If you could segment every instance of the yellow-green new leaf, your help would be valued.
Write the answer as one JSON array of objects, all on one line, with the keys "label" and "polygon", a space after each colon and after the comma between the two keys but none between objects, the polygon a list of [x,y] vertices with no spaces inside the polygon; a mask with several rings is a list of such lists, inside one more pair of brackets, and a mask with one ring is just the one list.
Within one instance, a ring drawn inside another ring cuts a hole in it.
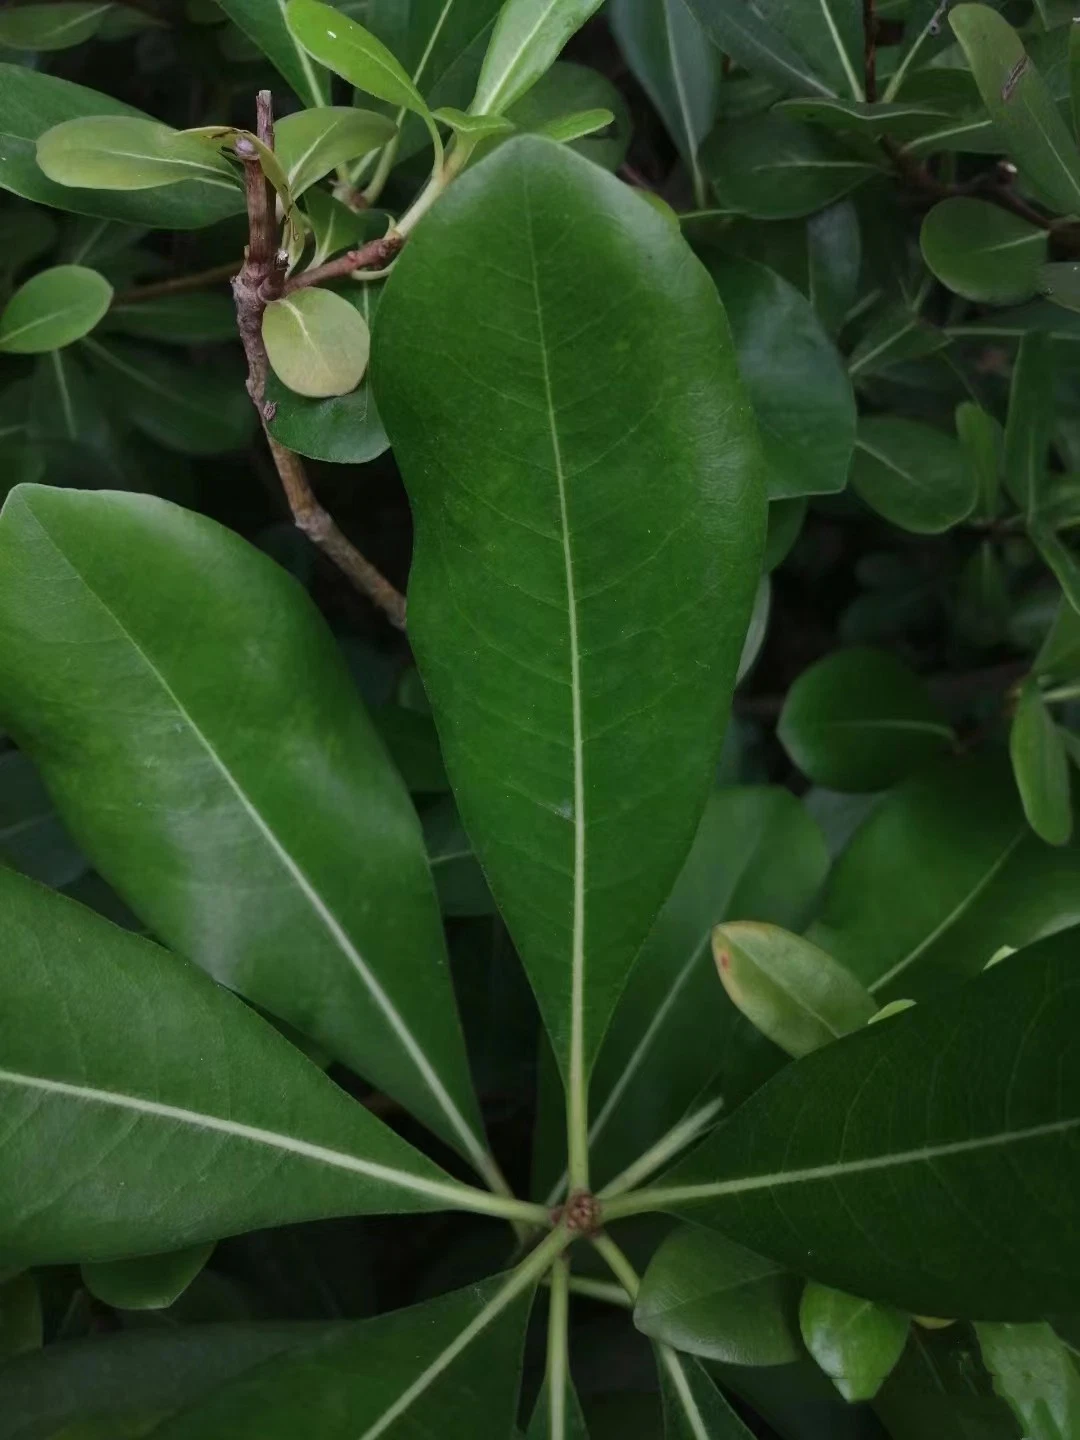
[{"label": "yellow-green new leaf", "polygon": [[599,7],[601,0],[506,0],[498,17],[483,64],[476,92],[470,110],[483,114],[502,114],[528,91],[557,60],[565,45]]},{"label": "yellow-green new leaf", "polygon": [[93,37],[114,5],[93,0],[83,3],[78,0],[71,3],[34,4],[6,8],[0,15],[0,47],[17,50],[54,51],[74,47]]},{"label": "yellow-green new leaf", "polygon": [[195,179],[215,180],[234,186],[238,184],[237,172],[233,165],[195,135],[184,135],[157,121],[130,116],[91,115],[61,123],[41,135],[37,142],[37,162],[44,174],[55,183],[72,187],[111,190],[139,190]]},{"label": "yellow-green new leaf", "polygon": [[561,143],[568,143],[603,129],[612,124],[615,118],[612,111],[602,108],[598,108],[560,117],[545,123],[533,132]]},{"label": "yellow-green new leaf", "polygon": [[68,346],[92,331],[108,310],[113,296],[112,285],[95,270],[75,265],[63,265],[39,272],[16,291],[0,316],[0,351],[28,354],[48,352]]},{"label": "yellow-green new leaf", "polygon": [[515,127],[512,121],[502,116],[486,115],[470,115],[455,107],[440,107],[433,112],[434,118],[447,126],[456,133],[476,142],[496,135],[512,133]]},{"label": "yellow-green new leaf", "polygon": [[817,946],[773,924],[741,922],[720,925],[713,931],[712,944],[718,972],[728,996],[757,1029],[794,1057],[802,1056],[862,1026],[872,1018],[877,1008],[873,998],[850,972]]},{"label": "yellow-green new leaf", "polygon": [[1010,752],[1014,773],[1026,816],[1033,830],[1048,844],[1064,845],[1072,834],[1072,813],[1068,759],[1062,739],[1035,681],[1029,679],[1021,690],[1010,733]]},{"label": "yellow-green new leaf", "polygon": [[278,377],[291,390],[308,397],[323,398],[348,394],[358,386],[367,367],[370,345],[369,329],[363,316],[346,299],[328,290],[312,286],[299,290],[269,304],[264,312],[262,333],[270,363]]},{"label": "yellow-green new leaf", "polygon": [[275,129],[275,151],[284,171],[292,196],[296,198],[337,166],[351,160],[359,159],[389,142],[396,132],[391,119],[374,112],[348,107],[324,107],[296,112],[277,122]]}]

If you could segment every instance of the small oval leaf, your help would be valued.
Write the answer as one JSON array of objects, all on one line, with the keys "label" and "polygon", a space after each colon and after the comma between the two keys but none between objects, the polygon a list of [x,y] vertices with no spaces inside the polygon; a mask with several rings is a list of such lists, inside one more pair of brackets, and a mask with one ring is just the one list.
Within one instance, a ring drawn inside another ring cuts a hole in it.
[{"label": "small oval leaf", "polygon": [[28,354],[57,350],[73,343],[92,331],[108,310],[113,296],[112,285],[97,272],[82,266],[64,265],[41,271],[17,290],[0,316],[0,350]]},{"label": "small oval leaf", "polygon": [[318,0],[290,0],[286,10],[287,23],[293,36],[307,53],[359,90],[428,118],[431,114],[419,91],[391,52],[370,32],[339,10]]},{"label": "small oval leaf", "polygon": [[970,515],[976,503],[976,479],[955,438],[929,425],[905,419],[876,416],[860,421],[850,479],[853,489],[868,506],[893,524],[917,534],[939,534]]},{"label": "small oval leaf", "polygon": [[800,1305],[800,1326],[806,1346],[824,1372],[831,1378],[843,1397],[851,1403],[872,1399],[899,1360],[905,1346],[910,1326],[909,1318],[900,1312],[811,1281],[805,1288]]},{"label": "small oval leaf", "polygon": [[1072,813],[1070,795],[1070,775],[1066,751],[1060,734],[1035,682],[1029,679],[1021,690],[1010,733],[1010,754],[1017,783],[1026,816],[1033,830],[1050,845],[1064,845],[1072,834]]},{"label": "small oval leaf", "polygon": [[270,362],[279,379],[297,394],[317,398],[346,395],[356,389],[367,367],[371,339],[366,321],[348,301],[334,292],[310,286],[269,304],[263,315],[263,337]]},{"label": "small oval leaf", "polygon": [[919,237],[923,256],[932,273],[953,292],[974,301],[1002,304],[1018,303],[1032,297],[1040,290],[1040,268],[1048,254],[1048,232],[987,201],[962,196],[944,199],[926,215]]}]

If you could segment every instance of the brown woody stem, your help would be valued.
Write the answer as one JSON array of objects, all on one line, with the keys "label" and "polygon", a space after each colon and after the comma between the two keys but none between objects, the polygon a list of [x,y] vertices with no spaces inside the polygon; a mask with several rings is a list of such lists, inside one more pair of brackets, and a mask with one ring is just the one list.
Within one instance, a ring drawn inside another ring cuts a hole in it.
[{"label": "brown woody stem", "polygon": [[294,276],[285,282],[285,293],[291,293],[299,289],[345,277],[364,269],[380,270],[386,267],[404,245],[405,237],[395,232],[369,242],[359,249],[350,251],[319,266]]},{"label": "brown woody stem", "polygon": [[199,272],[132,288],[116,294],[113,305],[128,305],[207,288],[232,279],[241,268],[241,261],[233,260]]}]

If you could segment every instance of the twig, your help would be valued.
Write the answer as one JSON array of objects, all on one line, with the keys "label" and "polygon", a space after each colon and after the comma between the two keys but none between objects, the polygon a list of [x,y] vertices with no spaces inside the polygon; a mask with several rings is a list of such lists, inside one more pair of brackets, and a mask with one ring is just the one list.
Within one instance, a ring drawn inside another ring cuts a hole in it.
[{"label": "twig", "polygon": [[404,245],[405,237],[395,232],[369,242],[359,249],[347,252],[323,264],[289,278],[283,286],[286,294],[300,289],[350,275],[359,270],[370,268],[380,270],[386,267]]},{"label": "twig", "polygon": [[880,142],[899,174],[910,185],[937,200],[959,196],[978,195],[1008,210],[1032,224],[1047,230],[1054,229],[1052,221],[1028,204],[1007,185],[1002,184],[988,176],[981,176],[969,185],[951,185],[939,180],[903,147],[890,137],[883,137]]},{"label": "twig", "polygon": [[[337,565],[356,587],[382,609],[395,627],[405,629],[405,598],[347,539],[314,495],[301,458],[274,439],[268,428],[274,412],[265,399],[269,363],[262,337],[262,319],[265,306],[285,293],[284,269],[278,254],[278,238],[272,190],[262,171],[254,145],[241,139],[236,142],[236,152],[243,163],[249,224],[249,243],[243,267],[233,280],[238,326],[248,363],[247,389],[258,412],[295,525]],[[272,149],[274,140],[271,92],[262,90],[257,97],[257,135],[264,145]]]},{"label": "twig", "polygon": [[115,295],[113,305],[129,305],[206,288],[233,279],[241,268],[241,261],[233,260],[203,271],[131,288]]}]

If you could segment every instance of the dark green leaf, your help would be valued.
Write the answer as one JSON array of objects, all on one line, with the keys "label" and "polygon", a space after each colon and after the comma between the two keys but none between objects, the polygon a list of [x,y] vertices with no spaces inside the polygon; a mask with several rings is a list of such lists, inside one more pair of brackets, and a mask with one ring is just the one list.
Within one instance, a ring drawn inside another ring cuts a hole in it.
[{"label": "dark green leaf", "polygon": [[294,36],[286,22],[286,8],[284,0],[216,0],[220,7],[230,19],[272,63],[305,105],[319,107],[328,105],[330,98],[330,77],[311,57]]},{"label": "dark green leaf", "polygon": [[69,48],[84,43],[99,30],[106,16],[114,8],[108,0],[62,0],[62,3],[32,4],[8,9],[0,15],[0,46],[16,50],[51,51]]},{"label": "dark green leaf", "polygon": [[237,337],[236,315],[233,303],[226,295],[209,292],[197,292],[192,294],[167,295],[135,303],[113,303],[104,322],[104,328],[139,338],[177,345],[201,345],[233,340]]},{"label": "dark green leaf", "polygon": [[1021,1434],[1004,1403],[993,1395],[990,1379],[983,1368],[971,1328],[956,1324],[943,1329],[925,1330],[920,1324],[912,1327],[910,1342],[898,1364],[875,1399],[874,1409],[884,1422],[892,1440],[971,1440],[1021,1440]]},{"label": "dark green leaf", "polygon": [[761,219],[774,220],[807,215],[824,208],[873,176],[879,168],[870,151],[854,150],[818,128],[806,126],[774,112],[719,125],[702,147],[701,162],[722,208]]},{"label": "dark green leaf", "polygon": [[1004,464],[1004,433],[999,422],[979,406],[969,402],[963,402],[957,408],[955,416],[957,434],[969,465],[975,476],[978,499],[974,513],[981,519],[992,520],[997,514]]},{"label": "dark green leaf", "polygon": [[778,112],[796,120],[806,121],[832,130],[876,137],[886,135],[901,139],[912,138],[925,131],[928,126],[946,118],[943,112],[924,105],[908,103],[868,103],[864,101],[821,97],[785,100],[775,108]]},{"label": "dark green leaf", "polygon": [[548,1386],[546,1382],[537,1400],[525,1440],[589,1440],[589,1433],[574,1386],[568,1383],[566,1390],[565,1412],[562,1429],[557,1431],[553,1427]]},{"label": "dark green leaf", "polygon": [[482,114],[502,114],[530,90],[558,58],[565,44],[599,7],[600,0],[506,0],[497,17],[483,62],[471,111]]},{"label": "dark green leaf", "polygon": [[88,862],[63,827],[33,765],[21,752],[12,750],[0,756],[0,858],[31,878],[56,888],[62,888],[80,877],[88,869]]},{"label": "dark green leaf", "polygon": [[971,513],[976,503],[976,479],[956,439],[931,426],[907,419],[874,416],[860,421],[851,476],[851,486],[867,505],[899,528],[919,534],[938,534],[959,523]]},{"label": "dark green leaf", "polygon": [[910,1324],[909,1318],[897,1311],[811,1281],[805,1286],[799,1309],[801,1333],[808,1349],[822,1369],[833,1380],[844,1399],[852,1403],[872,1399],[898,1361],[905,1347]]},{"label": "dark green leaf", "polygon": [[446,967],[440,918],[413,808],[359,702],[332,638],[301,588],[270,560],[215,523],[149,497],[26,488],[9,499],[0,524],[0,608],[6,636],[0,673],[3,718],[40,766],[58,808],[96,865],[157,935],[268,1010],[317,1040],[482,1163],[484,1153]]},{"label": "dark green leaf", "polygon": [[796,1323],[796,1291],[794,1278],[780,1266],[698,1226],[680,1226],[661,1245],[644,1275],[634,1313],[634,1324],[646,1334],[681,1351],[737,1365],[775,1366],[795,1360],[801,1352]]},{"label": "dark green leaf", "polygon": [[853,377],[874,375],[902,362],[927,357],[951,343],[948,334],[925,321],[905,305],[888,305],[860,339],[849,359],[849,374]]},{"label": "dark green leaf", "polygon": [[1080,1432],[1080,1375],[1071,1352],[1047,1324],[1016,1325],[983,1323],[975,1326],[984,1362],[994,1378],[995,1389],[1010,1405],[1029,1440],[1070,1440]]},{"label": "dark green leaf", "polygon": [[752,73],[768,76],[786,90],[802,94],[849,95],[858,100],[865,98],[860,77],[862,70],[862,22],[860,12],[850,0],[831,0],[817,9],[804,2],[786,5],[782,0],[765,0],[751,9],[735,0],[693,0],[691,7],[723,53],[729,54]]},{"label": "dark green leaf", "polygon": [[798,539],[807,512],[807,502],[804,496],[771,502],[769,508],[769,522],[763,568],[767,574],[781,565]]},{"label": "dark green leaf", "polygon": [[[759,460],[723,317],[710,282],[668,223],[602,170],[548,142],[518,138],[454,185],[411,240],[387,285],[375,333],[374,385],[417,515],[417,545],[410,582],[410,635],[432,703],[462,815],[531,977],[562,1063],[589,1067],[632,959],[686,853],[707,791],[757,579],[764,519]],[[495,224],[503,237],[499,267],[470,262]],[[648,457],[661,455],[677,492],[656,493]],[[641,709],[644,683],[661,702]],[[447,269],[461,269],[461,284],[445,285]]]},{"label": "dark green leaf", "polygon": [[0,314],[0,351],[29,354],[61,349],[84,337],[99,323],[111,303],[113,291],[107,280],[95,271],[82,266],[62,265],[40,271],[17,290]]},{"label": "dark green leaf", "polygon": [[809,301],[776,273],[750,261],[716,257],[709,260],[709,268],[729,318],[741,376],[749,393],[761,431],[770,499],[840,491],[846,483],[854,444],[856,413],[851,384],[839,356],[820,324]]},{"label": "dark green leaf", "polygon": [[1050,525],[1037,518],[1029,521],[1028,532],[1030,539],[1056,577],[1069,604],[1080,614],[1080,562],[1072,551]]},{"label": "dark green leaf", "polygon": [[683,1356],[661,1344],[656,1351],[664,1413],[664,1440],[751,1440],[751,1435],[698,1360]]},{"label": "dark green leaf", "polygon": [[923,257],[933,274],[952,291],[971,300],[999,304],[1019,303],[1040,292],[1040,268],[1047,257],[1048,233],[994,204],[970,197],[955,197],[940,202],[926,216],[919,235]]},{"label": "dark green leaf", "polygon": [[19,1355],[38,1350],[42,1343],[42,1314],[39,1290],[32,1272],[27,1271],[0,1282],[0,1365],[6,1364]]},{"label": "dark green leaf", "polygon": [[443,913],[452,916],[490,915],[495,913],[494,902],[452,798],[447,795],[423,815],[424,833],[432,872]]},{"label": "dark green leaf", "polygon": [[815,783],[839,791],[867,792],[884,789],[909,774],[953,742],[953,731],[942,720],[921,681],[903,663],[885,651],[861,648],[835,652],[803,672],[787,693],[777,732],[793,762]]},{"label": "dark green leaf", "polygon": [[1080,1015],[1073,935],[1061,935],[997,964],[977,981],[929,1005],[920,1005],[827,1046],[782,1070],[654,1189],[622,1200],[623,1213],[651,1205],[712,1228],[825,1282],[913,1312],[933,1315],[1036,1318],[1073,1306],[1080,1274],[1080,1238],[1074,1196],[1080,1177],[1080,1054],[1073,1042]]},{"label": "dark green leaf", "polygon": [[1080,310],[1080,265],[1076,262],[1062,262],[1042,265],[1037,274],[1037,288],[1055,304],[1075,312]]},{"label": "dark green leaf", "polygon": [[1008,491],[1030,520],[1038,511],[1045,487],[1049,448],[1054,422],[1053,349],[1049,335],[1032,331],[1021,340],[1013,370],[1005,435],[1004,478]]},{"label": "dark green leaf", "polygon": [[1021,688],[1010,732],[1010,752],[1014,774],[1028,821],[1037,834],[1050,845],[1064,845],[1071,837],[1073,820],[1071,803],[1069,766],[1063,742],[1036,682],[1030,678]]},{"label": "dark green leaf", "polygon": [[1033,669],[1037,675],[1050,681],[1060,683],[1072,681],[1080,678],[1080,617],[1070,604],[1063,600],[1058,606],[1049,631],[1034,660]]},{"label": "dark green leaf", "polygon": [[166,1308],[174,1303],[203,1269],[214,1249],[213,1242],[161,1255],[88,1264],[82,1267],[82,1279],[87,1289],[100,1301],[115,1308],[130,1310],[153,1310]]}]

